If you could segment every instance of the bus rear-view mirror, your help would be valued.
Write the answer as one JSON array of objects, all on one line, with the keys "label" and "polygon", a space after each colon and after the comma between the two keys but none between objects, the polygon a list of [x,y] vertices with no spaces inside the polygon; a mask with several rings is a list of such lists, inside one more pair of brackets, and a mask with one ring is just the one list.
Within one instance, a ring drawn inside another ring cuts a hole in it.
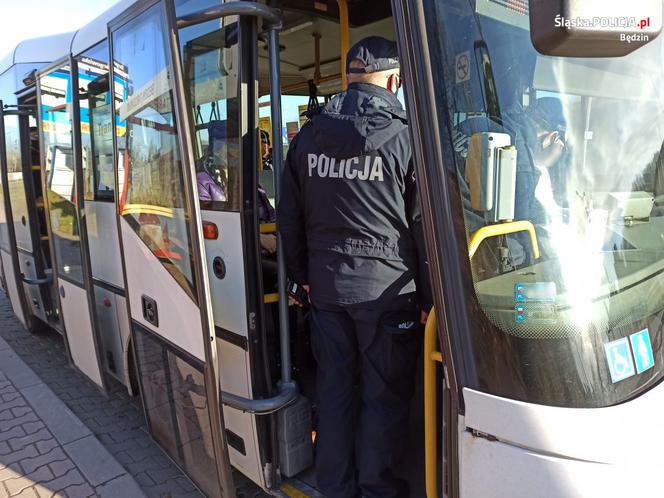
[{"label": "bus rear-view mirror", "polygon": [[545,55],[569,57],[620,57],[630,53],[656,38],[660,33],[662,26],[662,0],[640,0],[620,1],[598,0],[529,0],[529,12],[532,44],[536,50]]}]

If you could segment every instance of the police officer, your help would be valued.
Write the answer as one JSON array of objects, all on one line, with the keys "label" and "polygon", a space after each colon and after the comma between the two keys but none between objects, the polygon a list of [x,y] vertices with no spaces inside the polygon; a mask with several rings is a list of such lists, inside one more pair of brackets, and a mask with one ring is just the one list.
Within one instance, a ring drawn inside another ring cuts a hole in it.
[{"label": "police officer", "polygon": [[308,120],[291,144],[284,169],[277,218],[290,277],[310,291],[313,352],[317,361],[318,420],[316,444],[316,478],[319,489],[328,497],[408,497],[408,485],[394,473],[406,441],[414,371],[421,346],[421,322],[430,303],[421,230],[421,223],[405,112],[396,96],[401,84],[396,44],[380,37],[368,37],[351,48],[347,56],[348,89],[331,100],[325,107],[308,112]]}]

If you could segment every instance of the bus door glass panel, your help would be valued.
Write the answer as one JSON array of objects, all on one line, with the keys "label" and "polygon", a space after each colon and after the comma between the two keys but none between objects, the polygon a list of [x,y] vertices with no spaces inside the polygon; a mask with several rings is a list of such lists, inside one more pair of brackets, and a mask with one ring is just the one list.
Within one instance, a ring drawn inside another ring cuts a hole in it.
[{"label": "bus door glass panel", "polygon": [[176,124],[173,78],[169,52],[167,22],[163,3],[157,3],[125,24],[112,28],[113,72],[126,78],[124,84],[114,81],[117,116],[119,203],[122,246],[126,268],[127,290],[130,305],[133,336],[145,409],[152,434],[173,459],[190,475],[208,496],[221,496],[220,485],[217,478],[211,423],[223,425],[222,420],[211,420],[204,379],[205,347],[193,265],[199,256],[192,253],[191,209],[186,202],[183,166]]},{"label": "bus door glass panel", "polygon": [[32,253],[32,240],[30,231],[29,216],[23,172],[23,167],[21,153],[21,142],[19,116],[15,115],[5,115],[5,140],[7,155],[7,170],[8,182],[17,247],[22,250],[28,253]]},{"label": "bus door glass panel", "polygon": [[[87,228],[92,273],[89,288],[94,289],[99,333],[103,349],[103,355],[108,372],[124,384],[129,386],[127,356],[130,328],[125,297],[115,204],[113,137],[113,118],[109,74],[109,44],[104,41],[77,58],[82,170]],[[123,86],[124,80],[116,75],[118,83]]]},{"label": "bus door glass panel", "polygon": [[72,124],[70,115],[71,97],[71,79],[70,69],[68,65],[39,76],[39,81],[42,143],[44,158],[43,162],[49,215],[55,260],[54,264],[64,326],[73,362],[85,374],[99,386],[103,385],[102,377],[97,358],[87,294],[84,281],[80,234],[72,142]]},{"label": "bus door glass panel", "polygon": [[26,160],[30,167],[32,175],[32,185],[34,193],[34,198],[36,217],[36,233],[39,237],[39,250],[34,250],[35,256],[41,259],[43,270],[52,268],[51,257],[46,216],[42,179],[40,152],[40,147],[36,105],[37,98],[35,94],[27,105],[34,105],[35,110],[28,115],[27,120],[29,135],[27,149],[29,156]]},{"label": "bus door glass panel", "polygon": [[[233,17],[210,22],[180,30],[179,34],[185,79],[185,88],[189,92],[193,118],[192,129],[195,139],[197,191],[204,223],[212,223],[217,227],[218,237],[206,237],[205,245],[215,327],[217,334],[216,343],[220,359],[219,372],[222,391],[248,398],[254,398],[251,373],[251,356],[248,324],[246,242],[243,231],[242,186],[242,100],[240,92],[240,30],[251,30],[250,24]],[[263,485],[263,474],[259,455],[256,419],[254,415],[224,406],[224,420],[228,438],[231,463],[258,484]]]},{"label": "bus door glass panel", "polygon": [[[2,263],[5,285],[14,313],[25,327],[28,323],[24,311],[23,303],[24,297],[19,287],[20,269],[18,265],[18,259],[16,256],[16,249],[13,237],[13,229],[8,224],[14,222],[10,219],[11,213],[10,200],[11,196],[8,188],[9,184],[7,178],[7,154],[5,142],[5,137],[0,137],[3,142],[2,150],[3,156],[0,160],[0,256]],[[11,116],[6,116],[0,107],[0,117],[4,123]]]},{"label": "bus door glass panel", "polygon": [[4,189],[2,183],[5,182],[4,177],[4,171],[0,176],[0,247],[8,252],[10,247],[9,234],[7,224],[8,222],[7,217],[7,213],[5,205],[6,198],[4,193]]},{"label": "bus door glass panel", "polygon": [[[27,192],[31,191],[34,198],[30,199],[30,203],[34,203],[33,209],[34,217],[30,222],[33,226],[33,254],[35,258],[36,279],[47,278],[47,283],[39,285],[39,294],[43,304],[45,318],[56,330],[61,331],[60,318],[57,308],[57,284],[51,279],[53,275],[50,240],[47,222],[47,217],[45,197],[43,189],[40,144],[40,136],[37,117],[37,97],[36,92],[23,104],[34,108],[27,117],[27,132],[29,136],[23,139],[28,141],[25,148],[28,157],[24,159],[24,166],[26,173],[26,182],[30,181],[31,185]],[[30,177],[27,181],[28,171],[30,171]]]},{"label": "bus door glass panel", "polygon": [[[431,44],[431,57],[439,109],[449,109],[449,115],[441,114],[440,130],[453,140],[454,148],[445,151],[449,176],[457,183],[449,189],[462,195],[451,204],[465,223],[463,241],[477,239],[485,227],[507,235],[485,239],[471,258],[460,263],[474,287],[466,290],[468,309],[479,310],[468,317],[471,334],[468,354],[476,363],[465,371],[477,373],[466,385],[492,394],[538,404],[585,408],[609,406],[630,400],[660,382],[664,371],[663,331],[664,309],[664,216],[661,175],[664,158],[664,74],[661,63],[664,45],[661,36],[625,57],[605,58],[544,57],[536,52],[530,40],[528,10],[461,0],[425,1],[427,25],[436,36]],[[511,219],[533,225],[539,252],[527,232],[505,234]],[[498,175],[515,149],[515,185]],[[489,138],[502,142],[490,155],[493,166],[481,157]],[[473,196],[496,180],[492,203]],[[496,208],[504,209],[510,216],[496,216]]]},{"label": "bus door glass panel", "polygon": [[[42,277],[37,272],[37,254],[39,250],[33,251],[32,227],[35,222],[30,215],[27,196],[28,188],[27,183],[32,181],[32,172],[27,173],[31,176],[24,176],[25,160],[22,156],[21,132],[27,132],[20,120],[27,118],[16,115],[4,115],[5,131],[5,142],[7,154],[7,171],[9,195],[12,212],[17,254],[19,263],[19,273],[30,279],[36,279]],[[44,305],[39,286],[32,285],[23,283],[28,306],[32,313],[40,317],[43,321],[47,320],[44,310]],[[36,203],[36,199],[29,199],[32,204]]]}]

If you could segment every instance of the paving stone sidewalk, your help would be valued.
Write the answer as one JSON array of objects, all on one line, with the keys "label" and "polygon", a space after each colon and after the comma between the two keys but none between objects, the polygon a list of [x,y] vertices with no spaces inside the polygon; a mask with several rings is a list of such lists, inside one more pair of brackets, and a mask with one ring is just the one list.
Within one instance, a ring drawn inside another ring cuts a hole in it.
[{"label": "paving stone sidewalk", "polygon": [[[104,394],[88,379],[69,365],[63,339],[58,333],[53,331],[31,334],[25,330],[14,315],[6,295],[0,289],[0,336],[48,389],[70,410],[137,482],[145,496],[149,498],[204,498],[192,482],[165,454],[149,435],[139,396],[130,397],[125,386],[110,380],[109,392]],[[267,497],[267,495],[240,474],[235,473],[236,492],[237,498]],[[0,469],[2,469],[2,446],[0,442]],[[121,498],[134,498],[133,494],[126,494]],[[5,497],[0,486],[0,498]],[[0,357],[0,370],[4,367]],[[0,403],[3,394],[0,387]],[[74,494],[70,497],[86,496]],[[26,494],[31,498],[35,495]]]},{"label": "paving stone sidewalk", "polygon": [[107,450],[101,444],[90,431],[54,394],[16,354],[4,340],[0,338],[0,498],[14,497],[29,498],[83,498],[97,496],[104,498],[120,498],[145,496],[136,482]]},{"label": "paving stone sidewalk", "polygon": [[[68,364],[63,338],[54,331],[32,334],[26,331],[14,315],[9,301],[0,289],[0,336],[32,370],[42,385],[54,393],[54,397],[66,405],[82,424],[125,469],[136,481],[145,495],[150,498],[204,498],[195,486],[163,452],[148,434],[139,397],[130,397],[125,387],[118,383],[112,383],[109,393],[105,395],[90,381]],[[125,494],[123,498],[133,498],[133,494]],[[0,370],[5,367],[0,358]],[[2,468],[2,456],[0,456],[0,468]],[[0,498],[6,498],[1,490]]]}]

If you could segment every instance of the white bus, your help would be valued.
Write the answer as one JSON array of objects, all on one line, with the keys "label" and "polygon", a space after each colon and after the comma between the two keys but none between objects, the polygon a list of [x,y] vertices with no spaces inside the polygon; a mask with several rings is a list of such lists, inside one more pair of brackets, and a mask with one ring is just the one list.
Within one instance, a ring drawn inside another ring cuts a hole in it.
[{"label": "white bus", "polygon": [[[315,423],[315,370],[302,313],[288,310],[282,257],[278,252],[276,290],[264,275],[259,237],[276,229],[259,219],[256,189],[274,183],[278,199],[282,139],[301,125],[288,106],[327,99],[345,88],[344,56],[350,44],[370,34],[398,41],[435,305],[425,331],[424,372],[412,409],[412,440],[402,467],[415,496],[467,498],[613,497],[652,493],[663,446],[664,190],[664,112],[660,0],[634,0],[627,5],[591,0],[502,0],[304,1],[126,0],[69,37],[32,41],[29,59],[18,51],[0,67],[3,107],[1,164],[0,245],[6,287],[16,313],[29,328],[34,317],[64,332],[73,364],[103,388],[110,374],[131,387],[134,376],[152,436],[207,496],[235,497],[232,467],[274,496],[319,496],[312,473]],[[259,132],[266,95],[268,99],[275,179],[262,169]],[[199,201],[196,185],[201,166],[218,183],[225,200]],[[40,242],[45,233],[47,249],[34,276],[25,268],[25,241]],[[29,141],[40,146],[38,182],[27,182]],[[46,231],[39,235],[39,184],[45,193]],[[212,133],[224,144],[213,161],[206,154]],[[22,69],[38,71],[20,80]]]}]

